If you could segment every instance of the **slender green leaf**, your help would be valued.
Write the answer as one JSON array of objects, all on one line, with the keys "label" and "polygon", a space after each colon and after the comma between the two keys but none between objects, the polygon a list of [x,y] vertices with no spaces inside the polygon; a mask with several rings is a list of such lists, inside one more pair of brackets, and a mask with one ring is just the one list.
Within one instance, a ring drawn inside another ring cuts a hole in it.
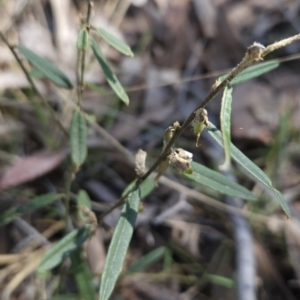
[{"label": "slender green leaf", "polygon": [[273,188],[274,189],[272,189],[275,195],[281,206],[281,207],[288,217],[292,216],[291,215],[291,213],[289,207],[286,202],[285,199],[284,199],[282,194],[277,190]]},{"label": "slender green leaf", "polygon": [[72,263],[72,268],[79,291],[81,298],[81,299],[88,300],[94,300],[95,298],[95,291],[93,285],[93,277],[91,272],[85,260],[82,258],[81,253],[81,249],[77,249],[72,253],[70,255]]},{"label": "slender green leaf", "polygon": [[242,186],[232,181],[225,176],[204,166],[199,164],[193,161],[191,164],[194,172],[191,174],[183,174],[192,180],[197,182],[203,185],[219,192],[231,196],[241,198],[249,200],[256,200],[256,197],[248,190]]},{"label": "slender green leaf", "polygon": [[164,257],[166,251],[166,247],[162,246],[152,251],[135,262],[128,267],[128,271],[131,273],[137,272],[144,269],[150,265],[153,264],[158,261]]},{"label": "slender green leaf", "polygon": [[119,39],[114,36],[105,30],[101,28],[97,28],[97,30],[101,37],[109,44],[117,50],[125,55],[133,57],[134,55],[131,49],[126,43]]},{"label": "slender green leaf", "polygon": [[211,274],[208,274],[204,276],[211,282],[228,288],[232,288],[235,285],[234,280],[231,279],[223,276]]},{"label": "slender green leaf", "polygon": [[[231,157],[239,164],[250,174],[260,182],[266,186],[274,191],[276,197],[285,213],[290,217],[290,211],[281,193],[277,190],[273,188],[272,183],[268,176],[248,158],[237,148],[231,143]],[[208,132],[219,145],[223,147],[222,137],[220,132],[211,122],[208,128]]]},{"label": "slender green leaf", "polygon": [[50,80],[55,84],[60,87],[68,89],[72,89],[74,87],[73,86],[69,78],[60,70],[50,62],[47,60],[36,54],[22,45],[19,45],[18,48],[21,53],[29,60],[32,65],[42,73]]},{"label": "slender green leaf", "polygon": [[123,264],[126,254],[133,232],[134,227],[138,212],[140,200],[140,190],[141,189],[137,188],[130,193],[124,206],[110,244],[107,256],[101,281],[100,292],[99,300],[108,300],[111,294],[112,293],[118,277],[122,269]]},{"label": "slender green leaf", "polygon": [[172,266],[174,261],[173,258],[173,252],[170,248],[166,248],[165,251],[163,265],[163,270],[170,270]]},{"label": "slender green leaf", "polygon": [[70,133],[70,137],[71,155],[72,161],[77,167],[81,166],[84,162],[86,158],[87,154],[87,128],[85,119],[81,112],[76,110],[73,114],[72,121],[71,119]]},{"label": "slender green leaf", "polygon": [[[271,181],[266,174],[249,159],[237,148],[232,144],[231,145],[231,154],[232,158],[251,174],[252,176],[261,182],[265,185],[271,187],[272,185]],[[208,132],[219,145],[223,147],[223,143],[221,133],[210,121],[210,124],[208,128],[207,127]]]},{"label": "slender green leaf", "polygon": [[78,229],[74,230],[68,234],[46,252],[41,259],[38,271],[41,272],[47,271],[52,269],[58,265],[66,258],[75,250],[80,247],[80,246],[89,236],[90,227],[87,225],[83,226]]},{"label": "slender green leaf", "polygon": [[10,222],[23,215],[29,214],[33,212],[38,209],[48,205],[54,202],[57,198],[57,194],[53,193],[48,193],[50,194],[46,194],[39,196],[35,197],[33,200],[28,203],[19,205],[19,206],[11,208],[7,210],[0,215],[0,226],[2,226]]},{"label": "slender green leaf", "polygon": [[91,201],[89,197],[89,196],[85,190],[80,190],[78,195],[77,198],[77,205],[80,206],[85,206],[90,209],[91,209]]},{"label": "slender green leaf", "polygon": [[115,92],[120,99],[127,105],[129,104],[129,99],[123,87],[115,75],[112,71],[102,52],[97,43],[94,39],[91,39],[91,44],[94,54],[98,61],[105,75],[106,79],[111,87]]},{"label": "slender green leaf", "polygon": [[36,68],[33,68],[29,73],[29,75],[33,78],[40,79],[45,78],[45,75],[42,73],[44,72],[42,72]]},{"label": "slender green leaf", "polygon": [[225,159],[224,163],[220,168],[224,170],[228,170],[230,168],[231,162],[230,148],[231,142],[231,116],[232,98],[232,94],[233,88],[229,85],[227,85],[224,90],[221,107],[220,121],[221,123],[222,135],[224,146]]},{"label": "slender green leaf", "polygon": [[[148,178],[144,180],[140,186],[141,195],[141,199],[143,199],[149,195],[155,188],[156,187],[155,182],[153,179],[148,177]],[[136,183],[136,180],[135,180],[129,184],[124,190],[122,194],[122,196],[126,195],[129,191],[133,189]]]},{"label": "slender green leaf", "polygon": [[[263,62],[250,67],[243,71],[229,83],[232,86],[248,81],[252,79],[260,76],[277,68],[280,64],[278,60],[273,60],[271,61]],[[227,73],[219,78],[220,81],[223,81],[228,75]]]},{"label": "slender green leaf", "polygon": [[82,29],[81,29],[78,35],[77,44],[78,51],[79,50],[83,51],[87,50],[89,43],[89,34],[86,28]]},{"label": "slender green leaf", "polygon": [[77,197],[77,205],[79,218],[85,223],[89,223],[89,216],[84,208],[89,208],[87,209],[91,210],[91,201],[89,197],[89,196],[85,190],[80,190],[80,191]]}]

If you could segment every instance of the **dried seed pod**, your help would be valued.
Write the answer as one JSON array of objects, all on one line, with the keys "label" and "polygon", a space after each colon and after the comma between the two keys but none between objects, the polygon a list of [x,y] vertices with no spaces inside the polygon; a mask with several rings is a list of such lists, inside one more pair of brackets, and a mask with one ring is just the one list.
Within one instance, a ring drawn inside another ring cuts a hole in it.
[{"label": "dried seed pod", "polygon": [[180,158],[187,160],[191,162],[193,157],[193,154],[181,148],[176,148],[175,151]]},{"label": "dried seed pod", "polygon": [[[175,150],[169,157],[170,161],[171,164],[174,165],[178,172],[191,174],[192,172],[193,174],[193,170],[190,164],[191,160],[190,158],[187,159],[181,158]],[[184,151],[183,148],[182,150]]]},{"label": "dried seed pod", "polygon": [[204,128],[208,127],[209,123],[208,119],[207,110],[202,108],[201,108],[196,111],[195,117],[193,121],[194,134],[198,135],[197,136],[196,143],[196,147],[200,146],[199,145],[199,141],[201,133],[202,132]]},{"label": "dried seed pod", "polygon": [[146,168],[145,164],[147,153],[144,151],[140,149],[139,149],[135,157],[135,170],[138,177],[141,177],[145,172]]}]

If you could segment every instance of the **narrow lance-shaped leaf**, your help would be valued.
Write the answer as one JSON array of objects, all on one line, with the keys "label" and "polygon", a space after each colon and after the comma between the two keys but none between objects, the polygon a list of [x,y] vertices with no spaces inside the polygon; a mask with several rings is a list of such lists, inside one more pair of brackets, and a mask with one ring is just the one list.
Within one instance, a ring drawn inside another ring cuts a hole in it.
[{"label": "narrow lance-shaped leaf", "polygon": [[139,188],[135,188],[129,195],[124,206],[120,217],[112,238],[109,248],[107,256],[101,281],[100,291],[100,295],[99,300],[108,300],[113,290],[119,275],[122,269],[123,264],[126,254],[133,232],[134,227],[138,212],[140,200],[140,192]]},{"label": "narrow lance-shaped leaf", "polygon": [[229,195],[229,196],[241,198],[249,200],[256,200],[256,197],[248,190],[242,186],[232,181],[225,176],[202,165],[195,162],[190,162],[194,172],[191,174],[184,174],[185,176],[194,181],[209,188],[217,191],[223,194]]},{"label": "narrow lance-shaped leaf", "polygon": [[74,165],[78,167],[82,165],[84,162],[86,158],[87,154],[87,131],[86,122],[81,112],[76,110],[73,114],[72,121],[71,119],[70,134],[71,158]]},{"label": "narrow lance-shaped leaf", "polygon": [[90,269],[87,264],[87,263],[82,257],[81,253],[81,249],[76,249],[75,251],[71,253],[72,270],[78,287],[81,298],[81,299],[88,300],[94,300],[95,298],[95,292],[93,286],[93,276]]},{"label": "narrow lance-shaped leaf", "polygon": [[[268,176],[258,167],[249,159],[237,148],[231,143],[231,157],[239,164],[249,173],[260,182],[273,191],[282,208],[287,215],[290,216],[290,212],[289,208],[284,199],[281,193],[277,190],[273,188],[272,183]],[[220,132],[210,121],[210,125],[208,128],[208,132],[219,145],[223,147],[222,137]]]},{"label": "narrow lance-shaped leaf", "polygon": [[91,209],[91,201],[89,197],[89,196],[85,190],[80,190],[78,195],[77,198],[77,205],[80,206],[85,206],[90,209]]},{"label": "narrow lance-shaped leaf", "polygon": [[111,87],[115,92],[120,99],[127,105],[129,104],[129,99],[123,87],[115,75],[112,71],[102,52],[97,43],[94,39],[91,39],[91,44],[94,54],[98,61],[105,75],[106,79]]},{"label": "narrow lance-shaped leaf", "polygon": [[[80,191],[77,197],[77,207],[79,216],[81,220],[85,222],[89,222],[89,216],[87,215],[87,211],[90,212],[91,210],[91,201],[89,197],[89,196],[85,190],[80,190]],[[88,210],[85,209],[87,208]]]},{"label": "narrow lance-shaped leaf", "polygon": [[[271,60],[273,61],[263,62],[258,64],[250,67],[243,71],[229,83],[231,84],[229,85],[233,86],[250,80],[260,76],[277,68],[280,64],[278,60]],[[228,75],[227,73],[219,78],[220,81],[224,80]]]},{"label": "narrow lance-shaped leaf", "polygon": [[279,191],[274,188],[272,188],[273,191],[282,208],[288,217],[292,216],[291,215],[291,213],[289,207],[286,202],[284,198],[283,199],[283,195],[279,192],[281,191]]},{"label": "narrow lance-shaped leaf", "polygon": [[[238,163],[245,169],[255,178],[267,186],[271,186],[272,185],[271,181],[267,175],[249,159],[237,148],[232,144],[231,145],[231,152],[230,152],[233,159]],[[223,142],[221,133],[210,121],[210,124],[208,128],[207,127],[208,132],[219,145],[223,147]]]},{"label": "narrow lance-shaped leaf", "polygon": [[40,262],[38,270],[41,272],[51,270],[59,264],[66,258],[70,255],[70,253],[79,248],[82,243],[89,237],[90,227],[86,225],[69,233],[56,244],[45,253]]},{"label": "narrow lance-shaped leaf", "polygon": [[162,246],[152,251],[146,255],[142,257],[137,261],[132,264],[128,267],[128,271],[131,273],[137,272],[144,269],[150,265],[153,264],[164,257],[165,254],[167,249],[166,247]]},{"label": "narrow lance-shaped leaf", "polygon": [[222,136],[224,145],[224,149],[225,159],[224,164],[220,166],[220,169],[224,170],[228,170],[230,168],[231,160],[230,152],[231,138],[231,117],[232,97],[232,93],[233,89],[229,84],[225,87],[222,99],[221,107],[220,122],[221,122]]},{"label": "narrow lance-shaped leaf", "polygon": [[54,202],[57,198],[57,194],[53,193],[51,193],[42,195],[36,197],[28,203],[15,207],[9,209],[0,215],[0,226],[2,226],[9,223],[10,222],[23,215],[29,214],[33,212],[38,209],[48,205]]},{"label": "narrow lance-shaped leaf", "polygon": [[55,84],[60,87],[68,89],[72,89],[74,87],[73,86],[69,78],[60,70],[50,62],[42,57],[33,52],[25,47],[19,44],[18,48],[21,53],[30,61],[30,63],[46,77],[50,80]]},{"label": "narrow lance-shaped leaf", "polygon": [[97,28],[97,31],[102,38],[109,44],[117,50],[122,53],[129,56],[133,57],[134,55],[129,46],[121,40],[117,38],[105,30],[101,28]]},{"label": "narrow lance-shaped leaf", "polygon": [[232,288],[235,284],[235,283],[233,279],[222,276],[211,274],[205,274],[205,278],[211,282],[215,284],[229,288]]},{"label": "narrow lance-shaped leaf", "polygon": [[81,29],[78,35],[77,44],[77,48],[82,51],[83,51],[87,50],[89,43],[89,34],[86,28],[82,28],[84,29]]}]

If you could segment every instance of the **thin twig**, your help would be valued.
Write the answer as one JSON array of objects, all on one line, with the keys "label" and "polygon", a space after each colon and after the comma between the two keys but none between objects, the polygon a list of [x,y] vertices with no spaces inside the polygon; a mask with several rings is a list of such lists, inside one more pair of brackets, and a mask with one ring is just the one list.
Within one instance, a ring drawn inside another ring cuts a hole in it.
[{"label": "thin twig", "polygon": [[[66,185],[65,190],[66,188],[65,207],[65,215],[66,231],[69,231],[71,223],[69,218],[70,204],[70,200],[71,188],[72,182],[75,177],[76,173],[78,170],[71,165],[66,175]],[[81,111],[82,105],[82,99],[84,87],[84,83],[85,63],[85,56],[86,50],[81,50],[83,51],[78,51],[78,54],[77,65],[80,60],[80,73],[78,77],[79,81],[79,85],[77,86],[78,92],[78,105]],[[89,33],[90,27],[90,20],[94,3],[94,0],[88,0],[88,7],[86,19],[84,25],[84,26]],[[78,80],[77,83],[78,85]]]},{"label": "thin twig", "polygon": [[[294,36],[272,44],[265,48],[262,45],[255,43],[247,49],[247,51],[244,57],[240,63],[234,68],[222,82],[216,82],[208,96],[204,99],[202,103],[193,111],[180,128],[176,130],[173,136],[169,142],[164,148],[164,150],[161,154],[153,164],[143,176],[138,178],[137,187],[147,178],[151,175],[164,159],[167,156],[175,142],[178,138],[183,132],[192,122],[198,109],[203,108],[230,82],[239,74],[247,68],[256,62],[262,60],[266,55],[275,50],[285,46],[298,40],[300,40],[300,34]],[[110,212],[117,207],[122,205],[129,193],[129,192],[118,200],[107,212],[103,214],[100,218],[101,219]]]},{"label": "thin twig", "polygon": [[271,52],[272,52],[278,49],[285,47],[290,44],[296,41],[300,40],[300,34],[293,36],[282,40],[278,42],[276,42],[266,47],[262,52],[262,58],[264,57]]},{"label": "thin twig", "polygon": [[41,93],[39,91],[22,61],[15,50],[14,46],[10,45],[10,44],[2,32],[0,30],[0,37],[10,50],[14,56],[18,63],[22,69],[27,79],[35,93],[39,96],[50,113],[53,119],[65,135],[68,136],[69,134],[55,114],[55,112],[51,106]]},{"label": "thin twig", "polygon": [[[82,97],[84,89],[84,81],[85,65],[86,51],[82,49],[80,59],[81,57],[80,72],[80,83],[78,89],[78,105],[81,109],[82,103]],[[84,26],[86,29],[89,34],[89,32],[91,27],[90,22],[91,15],[92,13],[92,9],[94,5],[94,0],[89,0],[88,3],[88,8],[86,20]]]},{"label": "thin twig", "polygon": [[249,47],[243,59],[229,74],[222,82],[214,86],[209,94],[197,108],[193,111],[180,128],[176,130],[172,138],[166,146],[164,150],[153,165],[149,169],[147,173],[141,178],[144,180],[155,170],[168,154],[175,142],[187,127],[191,124],[194,119],[195,114],[198,109],[203,108],[231,81],[239,74],[244,70],[256,62],[263,59],[266,55],[275,50],[285,46],[296,41],[300,39],[300,33],[290,38],[288,38],[270,45],[264,49],[262,49],[262,46],[256,43]]}]

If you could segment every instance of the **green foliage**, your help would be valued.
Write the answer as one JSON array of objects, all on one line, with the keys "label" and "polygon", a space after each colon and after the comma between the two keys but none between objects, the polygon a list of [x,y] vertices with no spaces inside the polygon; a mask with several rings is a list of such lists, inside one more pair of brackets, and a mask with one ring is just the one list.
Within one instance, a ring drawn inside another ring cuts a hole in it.
[{"label": "green foliage", "polygon": [[74,251],[79,248],[84,241],[89,237],[90,227],[87,225],[72,231],[66,235],[56,244],[47,251],[43,256],[40,263],[38,270],[40,272],[44,272],[50,270],[54,268],[70,255],[70,253]]},{"label": "green foliage", "polygon": [[194,181],[209,188],[217,191],[223,194],[248,200],[256,200],[256,197],[252,193],[242,186],[232,181],[225,176],[202,165],[195,162],[190,162],[194,172],[191,174],[185,174],[185,176]]},{"label": "green foliage", "polygon": [[109,248],[102,276],[100,289],[99,296],[99,300],[108,300],[113,291],[115,285],[118,277],[122,269],[123,264],[126,254],[133,232],[134,227],[138,212],[140,200],[140,188],[135,188],[129,195],[123,208],[117,225],[114,232]]},{"label": "green foliage", "polygon": [[[70,126],[70,145],[72,162],[75,167],[69,175],[70,180],[66,183],[66,220],[69,220],[69,202],[73,172],[78,170],[85,161],[87,156],[87,126],[85,116],[81,107],[86,61],[86,56],[79,51],[87,51],[91,47],[94,55],[101,67],[108,83],[117,96],[128,106],[129,98],[124,88],[113,71],[97,42],[91,36],[93,27],[90,22],[93,1],[88,1],[88,13],[82,28],[79,32],[76,45],[78,50],[78,65],[80,69],[78,76],[78,102],[81,109],[74,111]],[[128,248],[132,237],[141,199],[150,194],[155,188],[155,181],[148,176],[138,187],[137,179],[130,183],[124,191],[123,195],[128,195],[110,243],[99,290],[99,300],[108,300],[112,294],[122,269]],[[232,158],[248,173],[258,181],[272,191],[286,214],[290,216],[289,208],[281,193],[273,187],[270,178],[231,143],[231,115],[233,86],[247,81],[273,70],[279,66],[279,60],[274,60],[257,64],[246,69],[233,79],[224,89],[221,107],[221,132],[211,123],[207,129],[216,142],[224,148],[225,157],[224,164],[220,167],[225,170],[230,168]],[[48,272],[63,262],[66,258],[70,258],[72,264],[71,269],[77,284],[80,298],[90,300],[95,299],[96,290],[93,284],[93,276],[86,262],[83,258],[81,246],[89,237],[91,233],[91,228],[88,224],[68,233],[45,253],[40,262],[39,272]],[[129,266],[126,275],[140,271],[157,262],[164,259],[164,271],[169,272],[173,267],[178,256],[188,265],[192,265],[197,275],[190,276],[197,285],[199,280],[208,281],[229,288],[234,286],[234,280],[221,276],[207,273],[197,260],[188,253],[171,246],[166,247],[162,246],[143,256]],[[226,195],[247,200],[258,200],[249,190],[219,173],[195,162],[191,162],[191,166],[183,176],[199,184]],[[32,69],[29,73],[25,70],[26,75],[37,79],[46,78],[59,87],[67,89],[73,89],[72,82],[62,71],[49,61],[21,45],[16,48],[32,64]],[[0,215],[0,227],[23,215],[31,213],[54,202],[57,198],[57,194],[51,193],[36,197],[30,202],[7,210]],[[133,52],[128,45],[102,28],[96,28],[97,32],[103,40],[122,54],[133,57]],[[80,190],[77,197],[77,206],[80,218],[85,219],[83,208],[91,209],[91,201],[86,191]],[[194,131],[198,139],[202,130],[207,127],[208,121],[202,121],[194,124]],[[100,95],[110,94],[104,88],[91,83],[85,84]],[[56,116],[56,110],[49,104],[49,110],[56,121],[60,124],[60,118]],[[189,166],[190,160],[181,157],[181,166]],[[29,79],[34,91],[43,99],[43,97]],[[90,115],[93,125],[97,125],[97,117]],[[169,141],[178,128],[173,125]],[[220,77],[217,83],[226,80],[227,74]],[[165,157],[161,158],[167,167],[170,163]],[[14,55],[14,48],[6,42]],[[78,295],[69,295],[71,299],[76,299]],[[208,95],[206,104],[212,99]],[[64,295],[60,299],[67,299],[68,295]],[[17,55],[18,63],[23,67]],[[59,296],[52,298],[59,300]],[[200,273],[201,279],[197,278]],[[170,153],[175,149],[171,148]]]},{"label": "green foliage", "polygon": [[50,80],[55,84],[60,87],[68,89],[72,89],[74,87],[73,86],[69,78],[60,70],[50,62],[47,60],[36,54],[22,45],[19,45],[18,48],[21,53],[30,61],[30,63],[46,77]]},{"label": "green foliage", "polygon": [[[260,182],[268,188],[272,190],[280,204],[285,213],[290,217],[290,210],[281,193],[274,188],[271,181],[267,175],[249,159],[238,149],[231,143],[231,157],[239,164],[249,173]],[[209,133],[217,143],[223,147],[223,143],[221,134],[219,130],[211,123],[208,129]]]},{"label": "green foliage", "polygon": [[[263,62],[250,67],[243,71],[230,82],[230,85],[233,86],[250,80],[260,76],[273,70],[279,66],[280,64],[278,60],[273,60],[271,61]],[[227,73],[219,78],[220,81],[223,81],[228,75]]]},{"label": "green foliage", "polygon": [[91,201],[89,197],[89,196],[86,191],[82,190],[80,190],[78,195],[77,198],[77,203],[78,213],[81,220],[86,223],[87,222],[89,221],[88,217],[83,209],[84,208],[86,207],[87,208],[90,210],[91,210]]},{"label": "green foliage", "polygon": [[[147,179],[142,182],[139,188],[140,188],[141,194],[141,199],[143,199],[149,195],[155,188],[156,187],[155,182],[152,178],[148,177]],[[135,180],[129,184],[124,190],[122,194],[122,196],[125,196],[128,192],[132,190],[136,184],[136,180]]]},{"label": "green foliage", "polygon": [[123,87],[111,69],[102,52],[97,43],[94,39],[91,39],[91,44],[94,54],[98,61],[105,75],[106,79],[111,87],[115,92],[120,99],[127,105],[129,104],[129,99]]},{"label": "green foliage", "polygon": [[51,193],[42,195],[36,197],[28,203],[20,205],[16,207],[11,208],[7,210],[0,215],[0,226],[2,226],[9,223],[19,217],[23,215],[29,214],[33,212],[38,209],[48,205],[54,202],[57,198],[57,194],[55,193]]},{"label": "green foliage", "polygon": [[109,44],[117,50],[122,53],[129,56],[133,57],[134,55],[129,46],[121,40],[112,35],[108,32],[105,30],[101,28],[97,28],[97,31],[102,38]]},{"label": "green foliage", "polygon": [[87,128],[85,119],[81,112],[76,110],[73,114],[72,121],[71,119],[70,134],[71,156],[73,164],[77,167],[81,166],[84,162],[86,158],[87,154]]},{"label": "green foliage", "polygon": [[206,277],[211,283],[217,284],[221,286],[223,286],[227,288],[231,288],[235,285],[234,280],[231,279],[223,276],[215,275],[211,274],[207,274]]},{"label": "green foliage", "polygon": [[128,271],[131,273],[137,272],[144,269],[152,264],[153,264],[162,259],[165,255],[166,251],[166,247],[162,246],[162,247],[157,248],[152,251],[135,262],[128,267]]},{"label": "green foliage", "polygon": [[72,264],[72,268],[79,291],[81,298],[81,299],[88,300],[94,300],[95,298],[95,293],[96,295],[93,285],[93,276],[85,260],[82,258],[81,254],[81,250],[80,248],[72,252],[70,256],[71,258]]},{"label": "green foliage", "polygon": [[91,201],[89,197],[89,196],[85,190],[80,190],[78,195],[77,198],[77,206],[85,206],[90,209],[91,209]]},{"label": "green foliage", "polygon": [[232,97],[232,93],[233,89],[229,84],[225,87],[222,99],[221,107],[220,124],[221,122],[222,135],[224,147],[225,159],[224,164],[220,167],[225,170],[226,170],[230,168],[231,160],[230,152],[231,138],[231,117]]},{"label": "green foliage", "polygon": [[80,30],[77,41],[77,46],[78,50],[85,51],[86,51],[89,45],[89,34],[86,28],[84,28]]}]

